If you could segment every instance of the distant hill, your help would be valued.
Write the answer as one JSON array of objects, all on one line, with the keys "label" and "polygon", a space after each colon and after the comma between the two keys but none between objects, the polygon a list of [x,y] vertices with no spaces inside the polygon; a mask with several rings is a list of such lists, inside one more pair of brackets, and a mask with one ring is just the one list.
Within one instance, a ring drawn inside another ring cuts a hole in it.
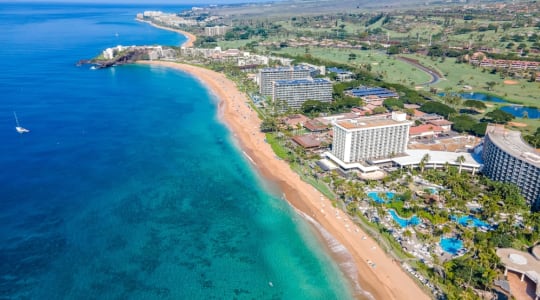
[{"label": "distant hill", "polygon": [[338,12],[346,12],[351,13],[360,12],[368,10],[393,10],[408,9],[416,7],[424,7],[450,5],[461,4],[459,5],[486,2],[510,2],[510,1],[460,0],[379,0],[375,1],[369,0],[296,0],[274,1],[246,1],[242,4],[226,4],[222,2],[216,9],[223,15],[262,15],[273,16],[271,15],[281,16],[323,13]]}]

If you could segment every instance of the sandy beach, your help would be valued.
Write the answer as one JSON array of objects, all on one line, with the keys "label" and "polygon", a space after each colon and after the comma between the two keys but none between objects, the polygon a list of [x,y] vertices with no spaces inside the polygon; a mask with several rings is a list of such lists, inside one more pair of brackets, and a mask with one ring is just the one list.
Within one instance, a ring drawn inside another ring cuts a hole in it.
[{"label": "sandy beach", "polygon": [[176,32],[186,37],[188,39],[180,46],[185,47],[193,47],[193,45],[196,40],[196,36],[188,32],[179,29],[175,29],[158,25],[155,24],[149,21],[142,20],[140,19],[136,19],[137,21],[149,24],[154,27],[165,30]]},{"label": "sandy beach", "polygon": [[140,64],[149,64],[157,66],[175,68],[186,72],[197,78],[213,92],[219,102],[219,117],[226,125],[244,153],[249,157],[249,161],[260,173],[266,179],[277,184],[290,204],[307,216],[312,218],[346,248],[353,258],[356,266],[356,273],[349,277],[357,277],[361,288],[370,294],[358,293],[357,298],[362,299],[408,299],[421,300],[430,298],[406,273],[399,265],[380,248],[376,242],[351,221],[349,217],[340,210],[333,208],[331,202],[310,185],[300,179],[299,175],[293,172],[287,163],[282,160],[277,159],[270,146],[264,141],[265,137],[259,130],[260,121],[256,113],[245,103],[249,100],[237,89],[235,83],[229,80],[222,74],[199,67],[171,62],[157,61],[144,61]]}]

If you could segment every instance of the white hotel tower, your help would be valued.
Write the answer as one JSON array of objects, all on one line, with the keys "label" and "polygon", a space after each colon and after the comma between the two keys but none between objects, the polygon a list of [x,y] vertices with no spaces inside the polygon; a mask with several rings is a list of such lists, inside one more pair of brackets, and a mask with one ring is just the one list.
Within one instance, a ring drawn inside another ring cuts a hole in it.
[{"label": "white hotel tower", "polygon": [[411,122],[406,119],[406,114],[399,112],[393,112],[391,117],[387,115],[383,117],[378,116],[355,119],[337,121],[333,127],[334,132],[332,153],[334,157],[347,164],[358,162],[363,162],[374,159],[385,158],[404,153],[406,149]]}]

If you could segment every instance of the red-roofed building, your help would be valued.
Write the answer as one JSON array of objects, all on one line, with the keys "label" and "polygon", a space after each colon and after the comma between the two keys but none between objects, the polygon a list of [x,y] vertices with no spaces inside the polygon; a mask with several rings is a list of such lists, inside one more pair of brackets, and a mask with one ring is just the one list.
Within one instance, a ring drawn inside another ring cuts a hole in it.
[{"label": "red-roofed building", "polygon": [[451,125],[454,123],[445,119],[440,119],[438,120],[432,120],[427,123],[432,125],[439,126],[444,130],[442,131],[446,132],[451,131]]},{"label": "red-roofed building", "polygon": [[329,129],[328,126],[317,120],[308,120],[304,125],[305,128],[312,132],[320,132],[325,131]]},{"label": "red-roofed building", "polygon": [[414,118],[419,118],[423,116],[424,114],[425,116],[425,113],[420,111],[416,109],[414,109]]},{"label": "red-roofed building", "polygon": [[411,138],[424,137],[429,137],[444,132],[443,128],[439,126],[428,124],[423,124],[418,126],[410,127],[409,133],[409,137]]},{"label": "red-roofed building", "polygon": [[287,125],[293,128],[295,128],[299,123],[302,127],[309,119],[309,118],[301,114],[293,114],[295,115],[291,115],[283,119],[283,122]]},{"label": "red-roofed building", "polygon": [[301,136],[294,136],[292,140],[305,149],[316,149],[320,147],[321,146],[321,142],[319,138],[317,136],[313,135],[303,135]]}]

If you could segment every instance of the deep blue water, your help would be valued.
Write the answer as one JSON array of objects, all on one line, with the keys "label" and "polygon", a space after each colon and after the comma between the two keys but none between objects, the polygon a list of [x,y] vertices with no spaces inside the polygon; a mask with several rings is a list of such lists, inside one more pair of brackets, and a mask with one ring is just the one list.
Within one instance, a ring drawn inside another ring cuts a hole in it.
[{"label": "deep blue water", "polygon": [[514,116],[520,118],[526,117],[530,119],[536,119],[540,118],[540,110],[537,108],[521,106],[505,106],[501,107],[501,111],[502,110],[513,115]]},{"label": "deep blue water", "polygon": [[504,99],[494,96],[488,94],[480,93],[463,93],[459,95],[464,99],[468,99],[482,101],[486,101],[498,103],[504,103],[509,102]]},{"label": "deep blue water", "polygon": [[[533,107],[528,107],[517,105],[506,105],[499,108],[504,111],[511,114],[515,117],[520,118],[526,117],[530,119],[535,119],[540,118],[540,109]],[[508,103],[508,101],[502,98],[501,98],[487,94],[481,93],[461,93],[460,96],[464,99],[476,100],[481,101],[486,101],[498,103]],[[440,93],[439,95],[444,97],[444,93]]]},{"label": "deep blue water", "polygon": [[[343,274],[327,253],[310,225],[294,213],[284,201],[274,196],[270,186],[259,179],[233,144],[225,127],[216,120],[216,101],[198,81],[179,71],[136,65],[97,70],[74,66],[79,59],[93,57],[107,47],[136,44],[181,44],[185,37],[134,21],[135,14],[144,10],[176,11],[184,7],[119,6],[115,5],[1,4],[0,9],[0,65],[0,193],[0,299],[234,299],[345,299],[351,297],[351,289]],[[32,131],[23,135],[16,133],[13,111],[17,112],[21,125]]]}]

